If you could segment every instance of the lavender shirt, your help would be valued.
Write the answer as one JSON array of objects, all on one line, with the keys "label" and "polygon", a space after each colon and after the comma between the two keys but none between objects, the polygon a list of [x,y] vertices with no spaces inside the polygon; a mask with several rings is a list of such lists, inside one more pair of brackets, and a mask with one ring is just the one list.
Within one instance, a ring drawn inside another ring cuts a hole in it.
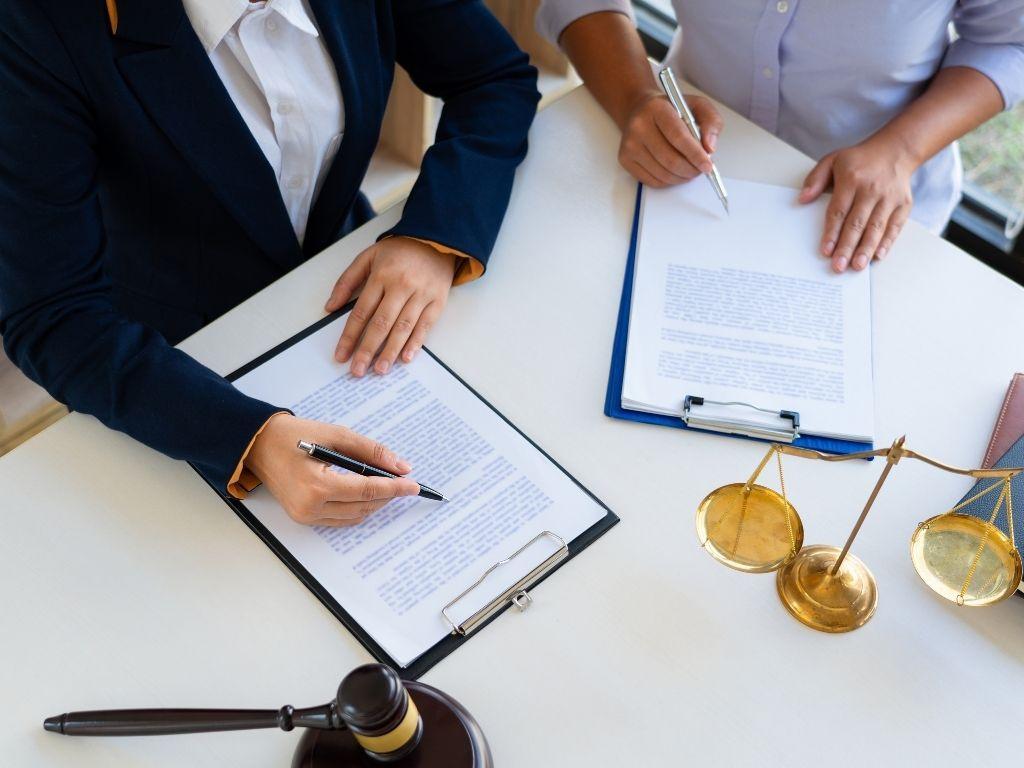
[{"label": "lavender shirt", "polygon": [[[1024,0],[705,0],[672,0],[679,24],[666,60],[692,84],[817,160],[837,149],[860,142],[895,117],[925,90],[931,79],[941,67],[966,66],[980,71],[996,84],[1008,109],[1024,96]],[[937,233],[945,226],[959,198],[962,172],[956,145],[946,148],[918,169],[913,178],[913,218]],[[565,27],[578,18],[597,11],[616,11],[633,17],[629,0],[543,0],[536,19],[538,31],[555,42]],[[950,21],[959,37],[951,42]]]}]

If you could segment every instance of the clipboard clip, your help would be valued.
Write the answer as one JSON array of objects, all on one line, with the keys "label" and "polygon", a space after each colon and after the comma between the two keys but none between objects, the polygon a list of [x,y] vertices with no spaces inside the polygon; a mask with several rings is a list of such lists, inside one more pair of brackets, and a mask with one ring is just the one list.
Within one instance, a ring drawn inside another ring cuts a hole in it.
[{"label": "clipboard clip", "polygon": [[[533,600],[526,590],[568,556],[569,552],[567,544],[563,538],[553,532],[544,530],[507,557],[493,564],[471,585],[446,605],[441,612],[444,618],[451,628],[453,634],[466,636],[484,623],[497,612],[508,605],[513,605],[521,612],[527,609]],[[452,617],[450,612],[453,607],[481,585],[491,573],[518,557],[528,548],[545,538],[550,538],[559,544],[558,549],[524,576],[462,622],[457,623]]]},{"label": "clipboard clip", "polygon": [[[687,395],[683,402],[682,419],[687,426],[702,429],[731,434],[738,434],[778,442],[793,443],[800,435],[800,417],[798,412],[786,410],[775,411],[739,401],[716,401],[693,395]],[[728,415],[722,412],[732,408],[740,408],[755,412],[745,417]],[[773,418],[768,419],[758,414],[763,414]]]}]

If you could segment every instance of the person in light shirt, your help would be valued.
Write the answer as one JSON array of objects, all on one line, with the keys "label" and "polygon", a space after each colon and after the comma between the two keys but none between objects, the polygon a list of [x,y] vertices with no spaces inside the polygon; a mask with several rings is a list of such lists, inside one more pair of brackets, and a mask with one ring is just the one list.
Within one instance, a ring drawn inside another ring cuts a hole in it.
[{"label": "person in light shirt", "polygon": [[371,478],[333,472],[296,449],[298,439],[319,442],[400,475],[411,469],[393,450],[338,426],[300,420],[282,406],[245,396],[212,371],[172,346],[350,232],[373,215],[359,188],[377,144],[397,63],[423,91],[444,101],[436,133],[399,221],[323,290],[324,311],[335,311],[359,294],[337,344],[336,358],[357,376],[386,374],[397,361],[411,362],[445,306],[451,286],[481,277],[498,233],[538,99],[535,68],[479,0],[0,0],[0,333],[11,360],[55,398],[169,456],[189,460],[220,492],[241,498],[262,481],[295,520],[313,525],[355,524],[392,498],[418,492],[412,480]]},{"label": "person in light shirt", "polygon": [[[888,254],[909,216],[939,234],[960,198],[961,168],[955,140],[1024,97],[1024,0],[672,0],[679,25],[665,62],[694,86],[817,160],[798,197],[807,204],[831,188],[833,194],[823,224],[820,248],[837,272],[863,268]],[[633,22],[629,0],[544,0],[535,20],[540,32],[563,47],[590,90],[623,132],[618,161],[638,180],[655,188],[682,183],[707,170],[724,124],[710,100],[695,95],[687,98],[702,129],[702,143],[691,138],[657,84]]]}]

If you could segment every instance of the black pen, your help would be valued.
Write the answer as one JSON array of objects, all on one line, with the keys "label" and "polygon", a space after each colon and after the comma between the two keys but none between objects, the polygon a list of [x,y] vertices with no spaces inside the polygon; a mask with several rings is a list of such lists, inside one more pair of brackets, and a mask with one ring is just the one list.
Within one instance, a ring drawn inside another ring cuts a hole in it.
[{"label": "black pen", "polygon": [[[318,444],[303,441],[299,441],[297,447],[314,459],[333,465],[361,475],[393,479],[399,479],[397,475],[365,463]],[[448,498],[441,493],[419,483],[419,496],[425,498],[442,502],[449,502]]]}]

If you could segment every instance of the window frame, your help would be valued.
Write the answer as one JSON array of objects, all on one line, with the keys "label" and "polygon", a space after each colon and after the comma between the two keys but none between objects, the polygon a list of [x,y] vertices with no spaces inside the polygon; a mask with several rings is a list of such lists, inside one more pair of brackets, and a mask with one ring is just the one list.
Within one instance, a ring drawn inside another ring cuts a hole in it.
[{"label": "window frame", "polygon": [[[994,269],[1024,285],[1024,232],[1018,233],[1012,240],[1005,235],[1011,213],[1003,202],[972,183],[965,181],[962,198],[943,237]],[[638,29],[648,55],[657,60],[664,59],[676,28],[676,20],[643,0],[632,0]]]}]

